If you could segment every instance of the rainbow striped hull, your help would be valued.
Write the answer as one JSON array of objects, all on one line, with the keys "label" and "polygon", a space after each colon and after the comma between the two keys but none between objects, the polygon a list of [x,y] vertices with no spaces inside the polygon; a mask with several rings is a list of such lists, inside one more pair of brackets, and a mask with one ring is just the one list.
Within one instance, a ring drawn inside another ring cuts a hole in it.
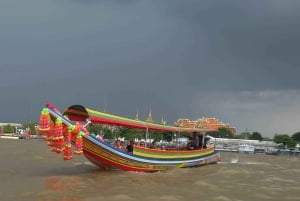
[{"label": "rainbow striped hull", "polygon": [[207,164],[217,163],[220,159],[220,154],[215,152],[213,148],[204,149],[200,150],[186,151],[170,151],[153,149],[138,147],[134,147],[133,155],[115,148],[108,144],[98,140],[92,136],[85,136],[83,139],[83,152],[87,159],[96,165],[103,169],[119,169],[127,171],[144,172],[152,172],[163,171],[172,168],[180,168],[195,167]]}]

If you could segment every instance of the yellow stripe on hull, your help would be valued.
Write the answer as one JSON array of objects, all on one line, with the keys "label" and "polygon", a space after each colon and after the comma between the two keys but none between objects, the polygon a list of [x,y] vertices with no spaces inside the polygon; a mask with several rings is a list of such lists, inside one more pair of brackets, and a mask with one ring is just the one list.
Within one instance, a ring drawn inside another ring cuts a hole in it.
[{"label": "yellow stripe on hull", "polygon": [[155,150],[148,148],[141,148],[135,147],[133,154],[139,156],[154,158],[159,159],[179,159],[177,158],[186,159],[190,158],[201,157],[206,156],[214,153],[214,149],[212,148],[204,149],[200,150],[186,151],[167,151]]}]

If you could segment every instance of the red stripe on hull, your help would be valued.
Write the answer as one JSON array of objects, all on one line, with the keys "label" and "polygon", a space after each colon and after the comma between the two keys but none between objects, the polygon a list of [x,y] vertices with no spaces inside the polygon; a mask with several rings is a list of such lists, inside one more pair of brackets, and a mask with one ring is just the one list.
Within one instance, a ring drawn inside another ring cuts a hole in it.
[{"label": "red stripe on hull", "polygon": [[[136,168],[132,166],[125,166],[106,159],[106,158],[101,157],[86,150],[83,151],[83,152],[86,157],[87,155],[87,159],[88,158],[92,157],[93,159],[101,161],[101,163],[105,164],[106,165],[111,167],[116,168],[123,170],[129,171],[142,172],[155,172],[159,170],[150,169],[146,168]],[[92,159],[91,162],[92,162],[98,166],[100,165],[96,163],[95,163]]]}]

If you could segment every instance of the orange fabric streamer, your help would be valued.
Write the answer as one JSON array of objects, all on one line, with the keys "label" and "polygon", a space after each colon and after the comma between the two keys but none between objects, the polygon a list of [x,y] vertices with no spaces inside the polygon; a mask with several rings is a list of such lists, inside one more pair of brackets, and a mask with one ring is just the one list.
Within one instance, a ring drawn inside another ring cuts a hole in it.
[{"label": "orange fabric streamer", "polygon": [[53,140],[54,146],[52,149],[53,152],[59,153],[63,152],[64,148],[64,140],[63,129],[62,120],[61,118],[57,118],[55,123],[54,132]]},{"label": "orange fabric streamer", "polygon": [[73,158],[72,154],[71,143],[71,138],[72,132],[74,128],[75,127],[69,126],[67,130],[67,132],[65,136],[65,140],[64,153],[64,160],[69,160]]}]

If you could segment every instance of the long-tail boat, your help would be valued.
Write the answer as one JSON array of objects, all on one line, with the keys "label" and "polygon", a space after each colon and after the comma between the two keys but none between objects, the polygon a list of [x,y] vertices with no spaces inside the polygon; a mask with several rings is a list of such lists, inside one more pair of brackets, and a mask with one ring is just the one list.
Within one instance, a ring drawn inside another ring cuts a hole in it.
[{"label": "long-tail boat", "polygon": [[93,133],[89,133],[85,126],[89,123],[120,126],[148,130],[153,130],[174,132],[178,133],[183,132],[196,132],[200,130],[196,129],[184,128],[153,123],[127,118],[98,111],[84,107],[80,105],[75,105],[68,107],[62,114],[53,104],[47,103],[42,110],[40,118],[39,131],[44,137],[44,139],[48,141],[48,145],[52,147],[52,152],[63,153],[64,160],[68,160],[72,159],[74,154],[82,154],[93,163],[103,169],[119,169],[127,171],[144,172],[154,172],[161,171],[176,167],[180,168],[195,167],[207,164],[217,163],[220,159],[220,153],[215,151],[214,147],[190,150],[164,150],[138,146],[133,146],[133,153],[129,153],[125,151],[116,148],[102,139],[99,140]]}]

